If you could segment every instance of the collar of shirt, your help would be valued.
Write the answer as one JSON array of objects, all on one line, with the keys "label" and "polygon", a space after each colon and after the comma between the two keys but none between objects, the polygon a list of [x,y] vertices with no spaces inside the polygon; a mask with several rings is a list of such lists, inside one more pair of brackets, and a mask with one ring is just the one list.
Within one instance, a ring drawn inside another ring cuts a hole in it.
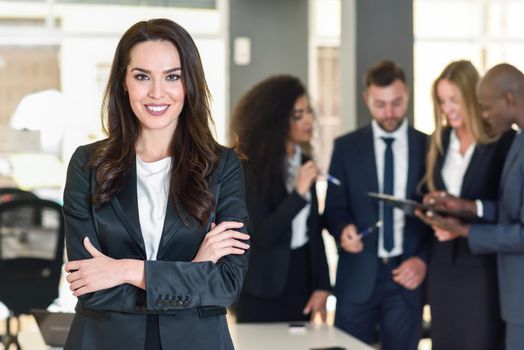
[{"label": "collar of shirt", "polygon": [[463,156],[460,153],[460,141],[457,136],[456,131],[452,128],[450,135],[449,147],[447,148],[455,154],[459,155],[463,158],[466,159],[470,159],[476,144],[474,143],[471,144],[466,151]]},{"label": "collar of shirt", "polygon": [[302,150],[300,146],[301,145],[295,145],[295,151],[292,157],[288,157],[287,159],[290,166],[297,167],[301,165],[302,154]]},{"label": "collar of shirt", "polygon": [[392,132],[388,132],[381,128],[375,119],[372,122],[372,127],[373,133],[375,140],[379,139],[382,137],[392,137],[396,139],[394,140],[398,140],[406,136],[407,134],[408,125],[407,118],[405,118],[402,122],[400,126],[394,131]]}]

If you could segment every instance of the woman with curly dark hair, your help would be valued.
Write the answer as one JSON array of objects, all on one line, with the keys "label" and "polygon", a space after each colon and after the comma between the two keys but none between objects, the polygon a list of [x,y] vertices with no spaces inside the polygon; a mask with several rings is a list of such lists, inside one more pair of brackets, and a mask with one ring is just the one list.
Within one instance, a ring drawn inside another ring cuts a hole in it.
[{"label": "woman with curly dark hair", "polygon": [[330,288],[327,263],[321,231],[315,187],[315,183],[319,170],[309,154],[313,128],[313,113],[309,103],[306,90],[300,80],[291,76],[282,75],[271,77],[257,84],[243,96],[234,110],[232,118],[232,128],[237,137],[237,150],[246,157],[244,164],[246,178],[248,210],[250,215],[248,231],[251,235],[251,248],[248,274],[237,304],[237,322],[278,322],[306,320],[320,314],[325,321],[325,306]]},{"label": "woman with curly dark hair", "polygon": [[64,196],[64,207],[68,261],[65,267],[70,288],[78,299],[75,315],[65,349],[229,349],[233,348],[225,320],[226,307],[237,298],[247,266],[245,223],[247,219],[241,163],[233,151],[220,146],[213,138],[210,127],[209,93],[197,48],[190,36],[181,26],[166,18],[137,22],[123,36],[118,44],[105,94],[103,110],[107,139],[77,148],[69,165]]}]

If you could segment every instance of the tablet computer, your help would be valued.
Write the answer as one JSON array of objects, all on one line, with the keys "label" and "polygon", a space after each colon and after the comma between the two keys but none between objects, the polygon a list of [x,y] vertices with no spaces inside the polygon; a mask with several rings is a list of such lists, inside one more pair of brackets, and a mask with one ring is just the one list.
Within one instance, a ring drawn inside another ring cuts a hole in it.
[{"label": "tablet computer", "polygon": [[39,309],[34,309],[30,311],[34,316],[46,345],[53,347],[58,347],[60,348],[64,346],[74,315],[74,313],[57,313]]},{"label": "tablet computer", "polygon": [[469,221],[473,220],[478,219],[478,217],[468,212],[458,211],[449,211],[437,209],[430,205],[421,203],[411,199],[400,198],[387,194],[382,193],[368,192],[368,196],[389,204],[396,208],[403,210],[406,215],[410,215],[414,216],[417,209],[423,212],[431,210],[438,215],[443,216],[451,216],[462,220]]}]

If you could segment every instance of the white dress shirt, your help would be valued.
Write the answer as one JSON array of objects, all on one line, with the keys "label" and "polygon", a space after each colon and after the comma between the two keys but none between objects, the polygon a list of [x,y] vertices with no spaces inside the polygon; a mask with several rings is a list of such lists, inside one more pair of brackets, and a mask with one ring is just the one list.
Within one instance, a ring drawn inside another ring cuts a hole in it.
[{"label": "white dress shirt", "polygon": [[[372,125],[377,173],[379,191],[383,193],[384,161],[384,156],[386,148],[386,144],[380,137],[391,137],[396,140],[392,143],[392,147],[394,162],[394,196],[402,198],[406,198],[406,194],[408,171],[408,138],[407,134],[408,128],[408,123],[405,119],[396,131],[389,133],[382,129],[374,119]],[[379,230],[378,256],[382,258],[397,256],[403,254],[403,237],[405,221],[404,214],[402,210],[395,208],[393,209],[394,231],[394,248],[389,252],[384,249],[383,238],[383,226]],[[379,207],[380,218],[382,219],[383,215],[383,202],[380,202]]]},{"label": "white dress shirt", "polygon": [[[300,248],[308,242],[307,229],[307,220],[310,214],[311,204],[309,203],[292,219],[292,235],[290,247],[294,249]],[[302,152],[301,147],[297,145],[295,148],[295,152],[292,158],[287,158],[287,164],[288,174],[286,182],[286,186],[288,193],[292,193],[295,188],[295,184],[298,171],[301,165],[302,157]],[[307,192],[304,198],[309,202],[311,199],[311,194]]]},{"label": "white dress shirt", "polygon": [[156,260],[164,223],[169,193],[169,178],[171,167],[171,156],[148,164],[136,156],[137,176],[137,192],[139,219],[141,230],[145,245],[146,255],[148,260]]},{"label": "white dress shirt", "polygon": [[475,143],[471,144],[463,155],[460,152],[460,142],[456,134],[455,130],[451,130],[449,145],[441,172],[442,177],[447,189],[447,192],[455,196],[460,197],[461,193],[464,175],[468,167],[475,148]]}]

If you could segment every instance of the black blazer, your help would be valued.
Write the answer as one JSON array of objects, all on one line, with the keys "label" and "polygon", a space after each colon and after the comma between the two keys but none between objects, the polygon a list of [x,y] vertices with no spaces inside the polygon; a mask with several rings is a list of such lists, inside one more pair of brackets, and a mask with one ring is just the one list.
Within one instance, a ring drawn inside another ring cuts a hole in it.
[{"label": "black blazer", "polygon": [[[472,200],[480,199],[493,201],[497,199],[500,179],[505,159],[514,137],[515,132],[512,130],[507,132],[496,142],[484,145],[478,145],[476,146],[467,169],[464,175],[460,197]],[[494,254],[475,255],[470,250],[467,238],[458,238],[454,240],[446,242],[439,242],[434,238],[431,251],[431,257],[432,263],[445,263],[463,265],[490,265],[494,268],[496,258]],[[449,145],[451,132],[451,128],[446,128],[442,134],[442,143],[444,150],[444,154],[440,155],[437,159],[434,176],[434,180],[437,190],[447,190],[442,175],[442,170]]]},{"label": "black blazer", "polygon": [[[191,263],[203,238],[208,231],[212,222],[218,223],[228,220],[247,223],[243,174],[240,163],[233,151],[225,149],[221,151],[219,164],[211,178],[210,187],[216,201],[215,211],[204,228],[200,228],[195,220],[189,220],[187,227],[176,214],[173,204],[169,199],[157,260],[145,262],[146,290],[126,284],[92,293],[79,297],[75,315],[65,349],[144,349],[147,314],[158,314],[161,343],[164,349],[233,349],[225,318],[225,307],[233,303],[241,287],[247,267],[248,254],[225,256],[215,264],[211,262]],[[123,177],[123,189],[107,204],[95,209],[91,204],[91,195],[96,185],[95,175],[96,169],[83,169],[94,149],[93,145],[78,147],[70,162],[64,194],[64,212],[66,227],[66,244],[69,261],[90,258],[82,243],[83,237],[88,236],[93,245],[103,253],[115,259],[129,258],[147,260],[138,215],[136,166],[131,167]]]},{"label": "black blazer", "polygon": [[[359,231],[374,224],[379,218],[379,202],[367,196],[367,192],[378,192],[378,184],[372,126],[368,125],[335,140],[329,173],[341,182],[340,187],[329,182],[327,191],[325,215],[326,226],[339,244],[342,229],[351,222]],[[339,255],[335,293],[337,299],[357,303],[365,302],[373,293],[379,261],[377,253],[378,235],[374,233],[364,237],[364,250],[357,254],[349,253],[339,248]],[[427,145],[427,136],[409,126],[408,131],[408,168],[406,192],[406,198],[421,200],[421,196],[417,192],[417,186],[425,173],[425,160]],[[430,229],[416,217],[406,216],[405,220],[402,261],[416,255],[427,261]],[[412,290],[404,289],[407,301],[420,305],[422,301],[422,287]]]},{"label": "black blazer", "polygon": [[[288,275],[288,270],[291,253],[290,245],[292,234],[291,228],[293,218],[306,206],[307,201],[295,191],[289,194],[283,181],[270,191],[261,194],[256,192],[254,186],[247,180],[247,200],[250,219],[249,224],[249,231],[251,235],[251,248],[249,264],[249,268],[242,292],[255,296],[269,299],[277,296],[283,291]],[[312,290],[331,290],[324,244],[322,237],[320,220],[315,186],[312,186],[310,191],[311,195],[311,208],[307,223],[307,233],[309,240],[310,254],[311,258],[309,267],[311,274]],[[304,157],[303,162],[308,161]]]}]

